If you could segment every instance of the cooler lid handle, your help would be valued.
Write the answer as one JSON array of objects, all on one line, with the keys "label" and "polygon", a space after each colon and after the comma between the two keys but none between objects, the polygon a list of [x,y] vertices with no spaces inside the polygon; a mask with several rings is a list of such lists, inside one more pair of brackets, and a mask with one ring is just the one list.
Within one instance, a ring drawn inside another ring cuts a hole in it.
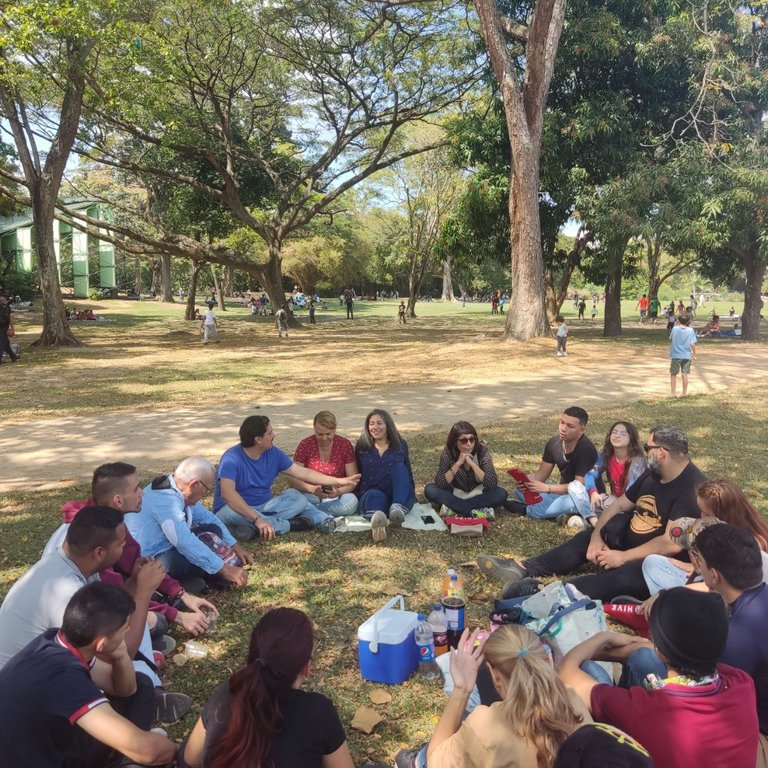
[{"label": "cooler lid handle", "polygon": [[391,599],[380,609],[373,615],[372,638],[369,644],[369,649],[371,653],[377,653],[378,649],[378,620],[381,613],[386,610],[395,607],[399,601],[400,610],[404,610],[404,599],[402,595],[397,595]]}]

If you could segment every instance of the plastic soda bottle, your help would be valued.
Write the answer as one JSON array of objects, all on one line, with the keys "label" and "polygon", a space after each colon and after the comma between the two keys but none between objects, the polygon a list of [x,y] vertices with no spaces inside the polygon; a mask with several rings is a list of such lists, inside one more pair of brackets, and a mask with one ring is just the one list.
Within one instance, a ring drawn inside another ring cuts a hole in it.
[{"label": "plastic soda bottle", "polygon": [[442,604],[444,608],[448,626],[448,643],[451,648],[456,648],[465,627],[465,609],[466,601],[463,585],[458,574],[454,571],[450,576],[447,594],[443,597]]},{"label": "plastic soda bottle", "polygon": [[448,624],[447,617],[440,602],[435,602],[432,610],[427,619],[432,629],[435,655],[437,657],[448,651],[448,637],[447,639]]},{"label": "plastic soda bottle", "polygon": [[435,653],[432,628],[425,618],[424,614],[418,614],[418,623],[415,630],[415,637],[419,658],[419,674],[426,680],[435,680],[441,678],[441,672],[435,661]]}]

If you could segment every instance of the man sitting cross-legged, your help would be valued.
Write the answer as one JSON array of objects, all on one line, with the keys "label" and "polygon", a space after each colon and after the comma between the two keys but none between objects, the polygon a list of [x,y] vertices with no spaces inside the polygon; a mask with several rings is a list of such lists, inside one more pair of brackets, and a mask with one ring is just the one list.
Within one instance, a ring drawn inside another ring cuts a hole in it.
[{"label": "man sitting cross-legged", "polygon": [[[648,554],[678,555],[684,550],[666,534],[676,519],[683,517],[700,517],[700,512],[696,500],[696,489],[706,478],[689,459],[687,436],[675,427],[656,427],[651,432],[645,450],[648,455],[648,469],[617,499],[600,516],[594,529],[582,531],[563,544],[541,555],[519,562],[486,555],[478,557],[479,567],[491,577],[517,582],[524,578],[571,574],[589,562],[599,567],[598,573],[579,577],[570,580],[579,590],[593,598],[608,601],[619,595],[629,595],[640,599],[648,597],[648,590],[642,574],[642,561]],[[512,597],[516,585],[508,583],[503,595]]]},{"label": "man sitting cross-legged", "polygon": [[[594,467],[598,454],[596,448],[584,432],[589,418],[587,412],[581,407],[573,406],[565,409],[559,420],[558,434],[551,438],[545,446],[539,467],[526,484],[518,482],[516,492],[519,500],[509,499],[504,503],[507,509],[536,519],[557,518],[562,516],[564,520],[573,515],[579,515],[584,519],[591,515],[589,499],[584,483],[585,476]],[[541,502],[526,505],[522,500],[525,489],[542,495]],[[559,470],[560,484],[546,483],[556,466]]]},{"label": "man sitting cross-legged", "polygon": [[83,587],[74,593],[63,612],[61,627],[52,627],[28,644],[0,670],[0,764],[15,768],[104,768],[120,758],[115,752],[144,765],[163,765],[173,760],[177,745],[163,735],[149,731],[155,711],[150,681],[135,674],[125,640],[134,605],[130,595],[120,588],[96,582]]},{"label": "man sitting cross-legged", "polygon": [[[70,523],[83,507],[93,505],[112,507],[126,514],[138,513],[142,508],[143,489],[135,466],[121,461],[100,465],[94,472],[91,485],[91,498],[85,501],[70,501],[62,506],[63,523],[53,534],[46,545],[44,555],[54,550],[63,543]],[[208,619],[205,610],[216,616],[218,612],[212,603],[185,590],[180,583],[166,573],[156,591],[168,601],[161,603],[150,601],[147,619],[155,649],[161,647],[157,640],[161,639],[170,622],[179,625],[192,635],[197,635],[208,628]],[[130,593],[135,594],[130,580],[135,580],[135,570],[145,564],[139,544],[126,528],[125,542],[122,555],[111,569],[106,569],[100,573],[100,580],[120,586],[127,582]],[[179,604],[190,610],[178,610],[174,604]],[[197,587],[206,588],[202,581]]]},{"label": "man sitting cross-legged", "polygon": [[650,752],[657,768],[721,768],[727,766],[750,768],[754,765],[758,742],[758,728],[753,681],[744,671],[719,662],[727,647],[728,623],[724,602],[719,595],[677,587],[660,593],[650,611],[650,632],[657,654],[668,666],[666,677],[651,675],[644,685],[626,688],[598,682],[579,667],[588,660],[607,661],[622,660],[626,652],[636,646],[639,639],[617,633],[603,632],[585,641],[567,653],[558,670],[564,683],[574,689],[588,707],[594,719],[620,728],[636,739]]},{"label": "man sitting cross-legged", "polygon": [[126,521],[131,534],[139,544],[144,555],[157,558],[171,576],[183,582],[191,578],[203,578],[206,582],[219,586],[227,583],[243,588],[248,582],[248,573],[236,564],[226,562],[205,543],[197,537],[201,534],[213,534],[234,551],[234,555],[243,563],[252,563],[252,556],[238,545],[225,525],[202,504],[201,500],[212,490],[215,480],[215,468],[206,458],[194,456],[182,461],[172,475],[156,477],[145,489],[141,512],[136,515],[130,515]]},{"label": "man sitting cross-legged", "polygon": [[219,464],[214,501],[214,509],[218,517],[239,541],[247,541],[258,535],[268,540],[292,530],[306,530],[314,526],[328,534],[336,529],[336,520],[332,515],[317,508],[298,489],[290,488],[275,497],[271,495],[271,486],[280,473],[316,486],[325,486],[342,493],[353,489],[360,478],[359,474],[341,478],[329,476],[297,464],[279,448],[273,445],[276,436],[269,419],[263,415],[247,416],[239,430],[240,443],[224,452]]}]

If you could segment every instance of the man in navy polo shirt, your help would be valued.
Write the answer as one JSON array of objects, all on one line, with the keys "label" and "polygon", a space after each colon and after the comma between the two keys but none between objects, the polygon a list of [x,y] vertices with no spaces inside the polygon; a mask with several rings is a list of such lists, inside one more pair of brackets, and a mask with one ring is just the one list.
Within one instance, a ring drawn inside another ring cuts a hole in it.
[{"label": "man in navy polo shirt", "polygon": [[149,683],[140,687],[124,640],[135,604],[129,594],[117,587],[95,582],[79,589],[67,605],[61,628],[50,628],[13,657],[0,672],[0,752],[3,764],[17,768],[104,768],[120,753],[129,759],[145,765],[161,765],[173,760],[177,746],[164,736],[148,731],[155,712],[154,697]]}]

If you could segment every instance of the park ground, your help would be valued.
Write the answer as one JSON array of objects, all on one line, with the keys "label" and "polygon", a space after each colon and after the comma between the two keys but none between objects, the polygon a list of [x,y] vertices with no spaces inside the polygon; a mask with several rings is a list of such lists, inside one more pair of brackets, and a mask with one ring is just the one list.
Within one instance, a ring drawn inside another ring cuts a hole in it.
[{"label": "park ground", "polygon": [[[354,438],[369,407],[390,407],[410,446],[418,492],[432,478],[448,426],[458,417],[472,418],[491,449],[501,478],[512,465],[533,468],[564,404],[584,403],[590,412],[589,434],[598,445],[613,420],[631,420],[644,432],[658,422],[677,424],[688,432],[694,461],[708,474],[735,478],[762,512],[768,513],[765,427],[768,402],[764,344],[702,341],[688,399],[667,400],[667,342],[663,326],[639,326],[628,301],[624,337],[603,340],[598,324],[573,322],[567,360],[554,357],[554,339],[514,345],[500,341],[503,318],[489,316],[487,305],[445,306],[435,302],[416,306],[420,317],[403,328],[396,326],[396,301],[359,306],[355,322],[343,320],[337,307],[318,313],[319,326],[301,328],[280,342],[269,320],[253,318],[234,306],[222,317],[221,344],[202,347],[197,327],[180,319],[183,307],[147,303],[105,302],[94,309],[112,321],[75,328],[86,344],[76,349],[30,352],[18,365],[1,368],[0,401],[4,422],[0,448],[0,595],[34,562],[58,521],[61,502],[87,496],[87,474],[99,462],[126,458],[138,464],[144,477],[171,469],[185,455],[200,452],[215,460],[222,449],[236,442],[236,427],[248,413],[267,412],[278,427],[280,445],[289,451],[311,428],[311,414],[328,405],[340,417],[340,432]],[[389,689],[392,700],[376,706],[368,698],[375,686],[359,678],[355,628],[393,594],[404,593],[408,609],[426,610],[438,594],[445,567],[458,566],[467,584],[470,622],[485,623],[495,588],[471,565],[480,551],[527,556],[563,540],[569,533],[553,524],[503,516],[481,540],[395,530],[383,546],[373,546],[365,534],[295,534],[268,544],[249,544],[256,558],[246,590],[215,595],[223,614],[206,660],[168,671],[169,687],[192,694],[200,706],[215,685],[241,663],[250,627],[268,607],[286,603],[306,610],[316,622],[321,643],[310,685],[333,698],[346,726],[356,761],[391,760],[398,749],[428,739],[444,703],[437,686],[415,679]],[[356,708],[373,705],[384,719],[371,736],[348,728]],[[17,322],[22,345],[33,340],[39,319],[32,315]],[[177,738],[191,730],[197,709],[171,731]]]}]

